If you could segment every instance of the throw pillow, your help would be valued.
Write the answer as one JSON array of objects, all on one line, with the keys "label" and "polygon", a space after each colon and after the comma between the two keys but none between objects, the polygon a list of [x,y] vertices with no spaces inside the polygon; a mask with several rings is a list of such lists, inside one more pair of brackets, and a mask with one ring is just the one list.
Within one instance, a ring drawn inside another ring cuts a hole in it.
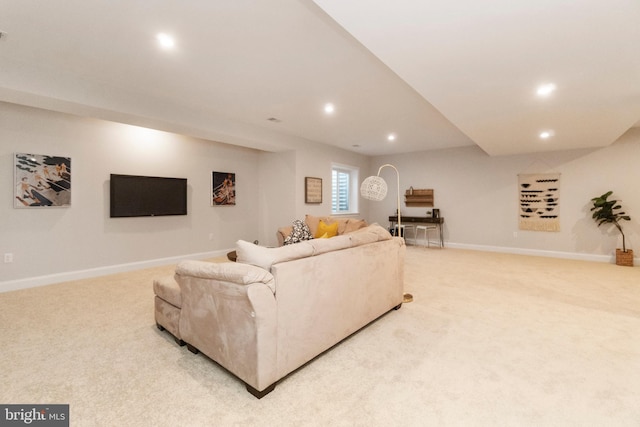
[{"label": "throw pillow", "polygon": [[318,238],[326,234],[329,238],[337,235],[338,231],[338,224],[337,222],[330,224],[326,224],[324,221],[320,220],[318,226],[317,230],[314,237]]},{"label": "throw pillow", "polygon": [[323,217],[314,216],[307,214],[305,216],[305,222],[308,226],[310,230],[312,235],[315,236],[317,232],[318,225],[320,220],[324,221],[326,223],[330,223],[335,221],[329,216],[321,216]]},{"label": "throw pillow", "polygon": [[286,245],[297,243],[302,241],[314,239],[306,223],[300,220],[294,220],[291,233],[285,238],[283,244]]}]

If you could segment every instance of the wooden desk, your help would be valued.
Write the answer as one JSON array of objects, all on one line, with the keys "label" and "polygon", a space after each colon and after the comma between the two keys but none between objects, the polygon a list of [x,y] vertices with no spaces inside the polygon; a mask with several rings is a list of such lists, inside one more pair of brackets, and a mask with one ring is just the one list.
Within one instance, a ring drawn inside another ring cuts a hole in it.
[{"label": "wooden desk", "polygon": [[[440,217],[439,218],[425,217],[420,217],[402,216],[401,219],[403,224],[412,223],[433,224],[437,224],[438,228],[439,237],[440,243],[440,247],[444,249],[444,243],[442,225],[444,222],[444,218]],[[389,220],[391,223],[391,227],[394,228],[398,220],[398,216],[389,216]]]}]

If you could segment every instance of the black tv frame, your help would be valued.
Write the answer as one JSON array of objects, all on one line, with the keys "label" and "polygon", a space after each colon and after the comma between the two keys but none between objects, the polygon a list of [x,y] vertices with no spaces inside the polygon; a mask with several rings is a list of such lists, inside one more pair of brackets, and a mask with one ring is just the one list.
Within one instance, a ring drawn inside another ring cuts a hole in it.
[{"label": "black tv frame", "polygon": [[181,215],[187,215],[187,178],[180,178],[115,174],[110,174],[110,218],[127,217],[170,216]]}]

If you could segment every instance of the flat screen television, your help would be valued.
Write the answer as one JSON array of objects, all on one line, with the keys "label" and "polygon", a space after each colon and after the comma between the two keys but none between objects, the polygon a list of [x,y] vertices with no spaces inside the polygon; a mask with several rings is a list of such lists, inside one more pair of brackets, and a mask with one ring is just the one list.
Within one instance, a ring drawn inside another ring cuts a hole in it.
[{"label": "flat screen television", "polygon": [[129,217],[152,216],[187,215],[187,178],[171,178],[128,175],[110,174],[110,217]]}]

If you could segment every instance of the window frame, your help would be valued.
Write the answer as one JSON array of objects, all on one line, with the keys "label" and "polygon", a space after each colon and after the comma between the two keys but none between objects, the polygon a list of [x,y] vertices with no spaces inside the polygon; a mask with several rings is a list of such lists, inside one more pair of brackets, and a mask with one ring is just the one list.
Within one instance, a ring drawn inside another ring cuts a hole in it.
[{"label": "window frame", "polygon": [[[358,188],[359,186],[359,167],[336,163],[331,163],[331,182],[332,186],[331,199],[331,215],[349,215],[358,214],[359,210],[358,202],[359,198]],[[334,210],[334,204],[336,189],[334,178],[334,173],[347,173],[349,181],[347,188],[347,199],[348,206],[346,210]]]}]

